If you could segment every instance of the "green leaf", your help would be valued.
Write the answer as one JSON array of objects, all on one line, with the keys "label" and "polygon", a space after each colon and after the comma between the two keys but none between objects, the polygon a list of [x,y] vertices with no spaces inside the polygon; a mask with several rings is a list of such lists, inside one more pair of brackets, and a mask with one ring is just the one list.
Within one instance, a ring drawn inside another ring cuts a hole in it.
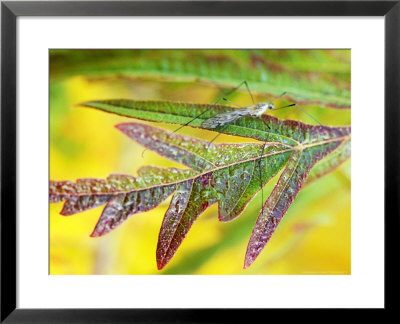
[{"label": "green leaf", "polygon": [[66,216],[72,215],[108,203],[102,214],[96,227],[91,236],[101,236],[120,225],[127,217],[133,214],[149,210],[157,206],[173,192],[176,188],[177,183],[195,174],[195,172],[188,170],[182,170],[174,168],[163,169],[154,167],[146,167],[138,170],[139,177],[134,177],[127,175],[112,174],[106,179],[79,179],[75,182],[69,181],[50,181],[50,202],[55,202],[66,201],[60,214]]},{"label": "green leaf", "polygon": [[344,142],[331,154],[316,164],[311,171],[307,178],[306,185],[316,180],[326,174],[332,171],[338,167],[350,157],[351,153],[351,142],[350,138]]},{"label": "green leaf", "polygon": [[50,50],[50,75],[53,80],[69,76],[80,75],[94,77],[119,77],[137,79],[164,79],[170,81],[198,82],[231,88],[235,87],[245,79],[250,85],[253,92],[275,97],[286,91],[296,95],[291,100],[297,100],[299,104],[312,103],[335,108],[350,108],[350,50],[337,50],[333,51],[321,50],[175,50]]},{"label": "green leaf", "polygon": [[[169,195],[175,192],[162,224],[156,255],[158,268],[162,269],[170,260],[188,233],[193,223],[208,207],[217,202],[219,206],[219,220],[229,221],[241,214],[245,207],[258,191],[280,170],[284,170],[275,188],[262,209],[250,242],[246,256],[245,267],[249,266],[258,255],[267,242],[297,194],[312,166],[326,155],[332,152],[350,137],[350,127],[337,127],[313,126],[291,121],[282,121],[270,116],[263,116],[261,120],[252,118],[240,120],[226,128],[225,133],[239,134],[262,140],[274,139],[266,143],[213,144],[137,123],[126,123],[117,125],[118,129],[139,143],[171,160],[189,166],[190,170],[181,170],[173,168],[164,169],[153,167],[146,167],[139,170],[139,177],[113,175],[105,180],[91,179],[78,180],[76,183],[68,181],[62,182],[50,181],[50,202],[65,201],[62,214],[70,214],[107,203],[91,236],[102,236],[115,228],[133,214],[154,208]],[[147,106],[147,110],[133,109],[130,104],[128,109],[126,104],[122,109],[142,113],[141,117],[161,118],[174,118],[184,123],[185,116],[196,114],[185,109],[188,105],[171,103]],[[233,108],[225,107],[212,107],[212,113],[216,113]],[[193,105],[195,112],[206,108],[201,105]],[[112,105],[112,110],[120,112],[119,108]],[[176,112],[184,113],[183,119]]]},{"label": "green leaf", "polygon": [[[123,116],[135,118],[150,121],[172,123],[206,129],[202,124],[206,119],[224,112],[235,111],[233,107],[217,105],[183,103],[160,101],[109,100],[91,101],[80,104],[81,106],[93,108]],[[322,131],[317,135],[318,129],[313,126],[290,120],[283,121],[271,116],[263,115],[262,118],[244,117],[229,125],[216,129],[217,132],[233,135],[252,138],[262,141],[279,142],[290,146],[296,145],[300,142],[305,144],[321,140],[326,133]],[[340,132],[348,132],[348,127],[329,127],[325,126],[321,130],[325,129],[333,132],[337,132],[340,137]]]}]

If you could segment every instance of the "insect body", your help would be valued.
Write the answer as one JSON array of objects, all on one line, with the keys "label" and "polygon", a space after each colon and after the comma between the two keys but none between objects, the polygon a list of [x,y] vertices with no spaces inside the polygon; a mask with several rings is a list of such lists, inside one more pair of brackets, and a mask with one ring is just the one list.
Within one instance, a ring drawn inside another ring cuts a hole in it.
[{"label": "insect body", "polygon": [[249,106],[242,108],[236,109],[232,111],[219,114],[213,117],[207,119],[202,123],[202,127],[209,129],[213,129],[221,126],[228,125],[241,118],[247,116],[255,117],[259,117],[268,109],[273,110],[274,108],[273,104],[261,103],[257,103],[259,104]]}]

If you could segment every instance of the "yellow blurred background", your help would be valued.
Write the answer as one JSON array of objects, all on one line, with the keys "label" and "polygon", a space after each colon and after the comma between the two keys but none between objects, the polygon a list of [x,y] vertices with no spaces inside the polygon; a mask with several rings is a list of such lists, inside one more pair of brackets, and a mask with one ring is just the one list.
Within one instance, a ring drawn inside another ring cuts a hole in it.
[{"label": "yellow blurred background", "polygon": [[[60,216],[63,203],[50,204],[50,275],[73,274],[289,274],[351,274],[350,217],[351,198],[350,163],[349,159],[336,170],[308,185],[302,189],[262,253],[250,268],[243,270],[244,258],[247,244],[261,207],[261,194],[257,195],[242,214],[234,221],[227,223],[218,222],[216,204],[198,218],[169,264],[161,271],[157,270],[155,255],[159,230],[170,198],[151,211],[133,215],[119,227],[103,237],[95,238],[89,237],[101,214],[103,206],[70,216]],[[149,151],[142,156],[143,148],[116,129],[115,125],[132,119],[76,106],[83,101],[122,98],[140,100],[167,100],[200,103],[213,103],[220,94],[220,89],[215,86],[182,81],[175,82],[146,79],[130,79],[117,76],[104,78],[87,77],[77,75],[50,82],[50,180],[75,180],[79,178],[105,178],[112,173],[135,175],[139,166],[148,165],[184,167]],[[346,125],[350,123],[350,114],[349,110],[314,108],[313,112],[324,125]],[[275,112],[276,117],[302,120],[307,123],[313,123],[303,114],[294,109],[289,111]],[[187,127],[178,133],[210,140],[215,133]],[[237,93],[233,99],[236,103],[244,105],[252,103],[247,93]],[[231,136],[220,136],[216,142],[237,142],[250,140]],[[277,180],[275,176],[264,189],[265,200]],[[151,123],[157,127],[173,130],[178,126],[159,123]],[[256,101],[265,101],[265,98],[255,96]]]}]

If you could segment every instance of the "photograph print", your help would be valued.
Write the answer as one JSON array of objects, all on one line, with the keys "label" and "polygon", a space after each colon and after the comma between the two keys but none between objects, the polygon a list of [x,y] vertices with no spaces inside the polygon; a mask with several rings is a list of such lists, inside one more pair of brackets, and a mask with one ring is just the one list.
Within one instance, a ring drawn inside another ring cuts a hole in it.
[{"label": "photograph print", "polygon": [[50,158],[49,203],[49,274],[54,275],[165,275],[170,274],[219,275],[284,274],[289,275],[326,274],[351,275],[351,49],[95,49],[49,49],[49,154]]}]

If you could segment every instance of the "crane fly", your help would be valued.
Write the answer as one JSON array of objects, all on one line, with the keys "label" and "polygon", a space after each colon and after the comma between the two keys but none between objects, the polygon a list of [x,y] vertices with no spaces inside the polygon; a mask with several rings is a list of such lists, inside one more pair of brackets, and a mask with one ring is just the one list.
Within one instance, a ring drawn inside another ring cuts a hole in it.
[{"label": "crane fly", "polygon": [[274,105],[270,103],[269,104],[265,103],[258,103],[258,104],[245,107],[246,108],[239,108],[229,112],[225,112],[204,120],[201,126],[208,129],[213,129],[222,126],[228,125],[243,117],[247,116],[254,117],[261,117],[264,112],[268,110],[275,110]]}]

